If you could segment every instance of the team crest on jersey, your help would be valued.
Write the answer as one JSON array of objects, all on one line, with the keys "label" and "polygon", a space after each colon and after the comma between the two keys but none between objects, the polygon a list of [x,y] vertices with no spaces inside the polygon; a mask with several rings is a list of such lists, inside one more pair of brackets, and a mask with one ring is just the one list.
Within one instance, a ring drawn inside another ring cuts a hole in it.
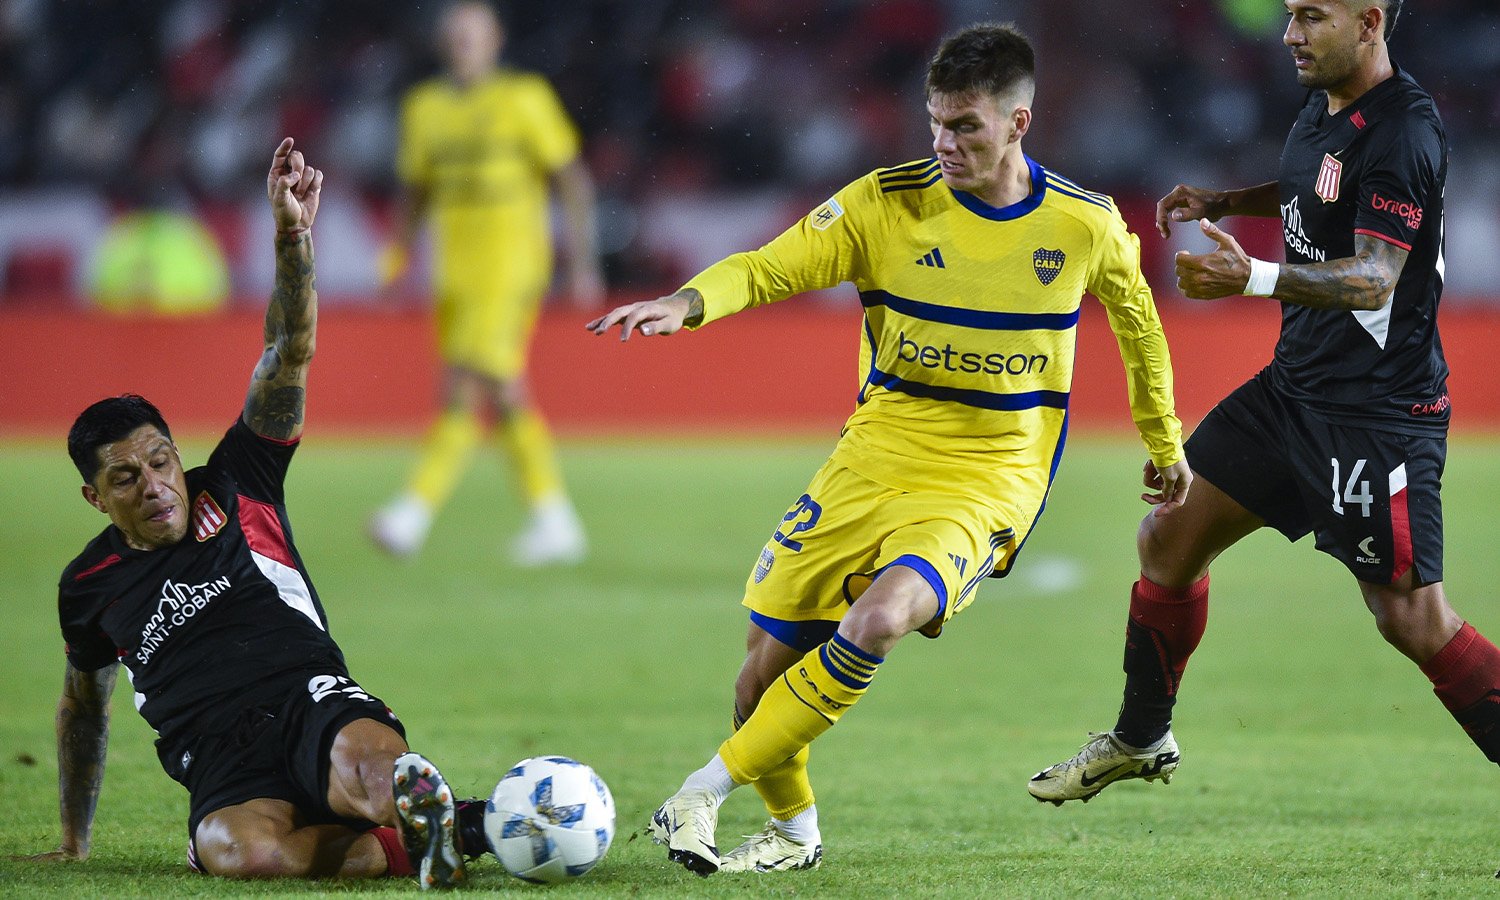
[{"label": "team crest on jersey", "polygon": [[835,220],[843,215],[844,211],[839,203],[831,198],[809,214],[809,222],[815,230],[826,230]]},{"label": "team crest on jersey", "polygon": [[191,518],[197,542],[203,542],[217,535],[227,523],[227,517],[207,491],[203,491],[194,501]]},{"label": "team crest on jersey", "polygon": [[1039,248],[1033,252],[1033,263],[1035,273],[1042,285],[1050,285],[1058,276],[1062,270],[1066,259],[1066,253],[1060,249],[1055,250]]},{"label": "team crest on jersey", "polygon": [[1315,193],[1323,202],[1328,203],[1336,201],[1339,195],[1342,169],[1342,163],[1332,155],[1325,153],[1315,186]]}]

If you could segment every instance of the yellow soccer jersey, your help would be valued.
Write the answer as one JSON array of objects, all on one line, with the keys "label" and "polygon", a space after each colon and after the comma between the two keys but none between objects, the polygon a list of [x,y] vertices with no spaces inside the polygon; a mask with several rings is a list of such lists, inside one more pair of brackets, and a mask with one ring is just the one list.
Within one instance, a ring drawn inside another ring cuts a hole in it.
[{"label": "yellow soccer jersey", "polygon": [[432,79],[414,87],[403,100],[398,174],[404,182],[427,192],[435,231],[437,288],[488,294],[509,289],[544,289],[550,275],[551,241],[548,214],[548,176],[578,156],[580,138],[552,88],[541,76],[502,71],[465,89],[448,78]]},{"label": "yellow soccer jersey", "polygon": [[1084,190],[1028,159],[1033,189],[1028,198],[999,209],[944,185],[934,158],[876,171],[853,183],[761,249],[725,258],[687,283],[704,297],[704,324],[740,310],[849,280],[857,287],[865,310],[857,404],[832,459],[879,483],[907,491],[959,491],[1027,515],[1014,525],[1023,531],[1038,512],[1063,449],[1081,298],[1086,290],[1103,302],[1126,366],[1132,415],[1154,462],[1163,467],[1182,460],[1181,427],[1174,413],[1169,353],[1149,288],[1139,269],[1139,246],[1108,197]]}]

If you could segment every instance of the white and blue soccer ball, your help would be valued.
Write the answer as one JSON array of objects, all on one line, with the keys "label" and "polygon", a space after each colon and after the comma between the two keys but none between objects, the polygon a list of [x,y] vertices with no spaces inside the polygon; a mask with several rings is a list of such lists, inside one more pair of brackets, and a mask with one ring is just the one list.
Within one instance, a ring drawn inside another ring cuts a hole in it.
[{"label": "white and blue soccer ball", "polygon": [[615,832],[615,805],[608,787],[590,767],[568,757],[546,756],[522,759],[501,778],[486,805],[484,827],[492,850],[507,871],[518,878],[535,883],[555,883],[584,875],[605,857]]}]

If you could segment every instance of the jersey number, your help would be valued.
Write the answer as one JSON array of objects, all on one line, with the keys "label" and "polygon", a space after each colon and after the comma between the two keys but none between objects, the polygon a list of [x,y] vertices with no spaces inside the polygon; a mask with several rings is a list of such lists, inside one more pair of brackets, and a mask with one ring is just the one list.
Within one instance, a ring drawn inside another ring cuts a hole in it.
[{"label": "jersey number", "polygon": [[818,521],[821,515],[821,506],[808,495],[804,493],[787,513],[773,535],[773,540],[795,552],[800,552],[804,546],[801,542],[793,539],[792,535],[812,528]]},{"label": "jersey number", "polygon": [[1339,515],[1345,515],[1344,504],[1358,505],[1362,516],[1367,518],[1371,516],[1371,508],[1374,498],[1370,491],[1370,484],[1369,480],[1359,481],[1367,462],[1366,458],[1355,460],[1341,493],[1341,472],[1339,460],[1334,457],[1331,461],[1332,469],[1332,509]]}]

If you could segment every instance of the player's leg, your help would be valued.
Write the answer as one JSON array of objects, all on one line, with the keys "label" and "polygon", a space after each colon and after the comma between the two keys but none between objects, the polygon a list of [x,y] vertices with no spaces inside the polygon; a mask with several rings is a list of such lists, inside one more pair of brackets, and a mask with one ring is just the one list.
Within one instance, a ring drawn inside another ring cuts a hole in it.
[{"label": "player's leg", "polygon": [[404,491],[374,515],[369,524],[369,535],[381,548],[398,557],[410,556],[420,550],[437,513],[447,502],[471,464],[474,453],[483,439],[484,425],[480,409],[487,393],[483,377],[463,365],[449,364],[444,369],[442,395],[443,410],[428,431]]},{"label": "player's leg", "polygon": [[316,877],[358,878],[384,876],[391,867],[379,837],[341,825],[308,825],[294,805],[286,800],[261,798],[224,808],[207,815],[196,828],[194,839],[195,859],[208,874],[230,878]]},{"label": "player's leg", "polygon": [[1073,757],[1039,772],[1027,786],[1036,799],[1057,803],[1073,799],[1087,800],[1114,781],[1136,778],[1169,780],[1180,759],[1170,717],[1185,668],[1206,628],[1210,563],[1223,551],[1267,523],[1294,539],[1309,530],[1292,465],[1285,450],[1288,412],[1258,376],[1228,396],[1206,417],[1187,443],[1187,456],[1196,476],[1184,505],[1165,516],[1147,515],[1136,534],[1142,574],[1131,590],[1124,659],[1126,685],[1114,730],[1093,733]]},{"label": "player's leg", "polygon": [[587,546],[584,531],[566,489],[551,432],[535,407],[523,375],[518,373],[507,377],[487,378],[487,398],[495,414],[497,437],[513,467],[517,486],[530,515],[527,525],[511,544],[511,557],[515,563],[525,566],[577,563],[586,555]]}]

